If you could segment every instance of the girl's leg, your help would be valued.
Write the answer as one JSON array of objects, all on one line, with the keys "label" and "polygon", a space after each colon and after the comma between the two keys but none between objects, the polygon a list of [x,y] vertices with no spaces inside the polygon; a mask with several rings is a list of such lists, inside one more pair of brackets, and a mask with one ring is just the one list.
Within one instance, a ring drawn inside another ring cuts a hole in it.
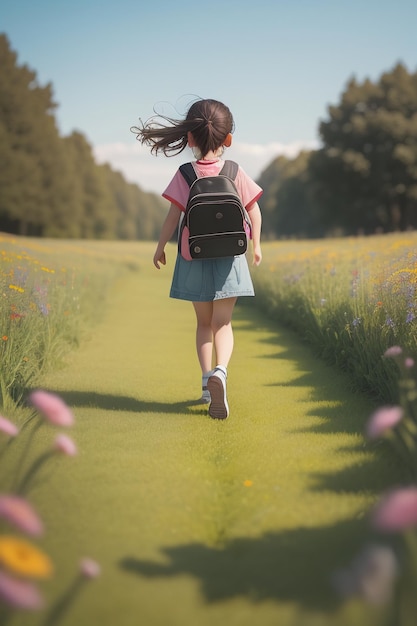
[{"label": "girl's leg", "polygon": [[211,326],[213,332],[216,355],[216,365],[221,365],[227,368],[229,362],[233,351],[234,343],[232,324],[232,315],[237,298],[224,298],[226,299],[217,300],[212,303],[213,307]]},{"label": "girl's leg", "polygon": [[234,342],[232,325],[231,323],[233,311],[237,298],[227,298],[213,302],[212,326],[216,356],[216,367],[207,382],[207,387],[210,394],[210,400],[209,415],[214,418],[220,419],[224,419],[228,417],[229,413],[226,390],[227,368],[228,364],[232,355]]},{"label": "girl's leg", "polygon": [[213,302],[193,302],[197,320],[196,339],[196,345],[197,353],[202,372],[203,375],[208,373],[212,367],[213,343],[212,318],[213,314]]}]

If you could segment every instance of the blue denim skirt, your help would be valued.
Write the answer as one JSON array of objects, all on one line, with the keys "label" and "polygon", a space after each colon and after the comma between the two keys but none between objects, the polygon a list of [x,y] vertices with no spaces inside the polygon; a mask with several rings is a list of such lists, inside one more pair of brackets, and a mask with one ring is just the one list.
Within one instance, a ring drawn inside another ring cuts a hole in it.
[{"label": "blue denim skirt", "polygon": [[254,296],[254,289],[246,257],[242,255],[217,259],[208,259],[187,261],[179,253],[176,260],[170,293],[170,297],[195,302],[210,301],[233,297],[248,296]]}]

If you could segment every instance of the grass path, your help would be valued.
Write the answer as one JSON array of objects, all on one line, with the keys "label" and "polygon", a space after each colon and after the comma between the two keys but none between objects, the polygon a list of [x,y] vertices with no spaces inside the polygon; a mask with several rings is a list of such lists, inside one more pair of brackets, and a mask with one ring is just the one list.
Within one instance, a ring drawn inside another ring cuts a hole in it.
[{"label": "grass path", "polygon": [[[209,419],[206,408],[191,403],[199,394],[200,376],[194,351],[194,317],[191,305],[167,298],[171,268],[158,272],[143,262],[140,271],[124,278],[115,286],[103,321],[95,329],[90,340],[72,356],[68,367],[47,377],[44,386],[62,395],[78,418],[73,433],[81,454],[74,460],[64,458],[46,483],[37,489],[36,498],[49,530],[45,546],[57,562],[58,575],[52,585],[53,594],[59,593],[71,577],[79,556],[88,555],[102,563],[103,575],[82,592],[61,623],[65,626],[254,626],[372,626],[380,623],[378,614],[355,603],[341,604],[333,593],[329,581],[333,569],[347,564],[370,536],[366,514],[376,495],[400,474],[389,454],[366,446],[360,433],[372,406],[366,399],[350,394],[345,378],[321,363],[287,331],[277,329],[252,307],[237,306],[234,326],[236,346],[229,372],[229,401],[232,415],[224,422]],[[151,247],[143,246],[142,254],[151,258]]]}]

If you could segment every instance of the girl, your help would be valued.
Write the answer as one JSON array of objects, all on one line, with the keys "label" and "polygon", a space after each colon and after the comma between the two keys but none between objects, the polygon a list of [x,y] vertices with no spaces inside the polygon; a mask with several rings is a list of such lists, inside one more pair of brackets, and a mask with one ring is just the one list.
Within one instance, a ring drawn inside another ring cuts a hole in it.
[{"label": "girl", "polygon": [[[245,255],[227,258],[187,261],[178,253],[173,276],[170,297],[191,301],[195,311],[197,323],[196,338],[197,353],[202,372],[202,402],[210,403],[209,416],[222,420],[228,417],[229,413],[226,391],[227,368],[233,351],[233,332],[231,322],[234,307],[238,296],[254,296],[254,291]],[[193,149],[197,160],[192,163],[198,177],[218,175],[223,165],[221,158],[225,147],[231,146],[234,123],[231,112],[223,103],[210,99],[202,99],[192,104],[184,120],[173,119],[162,116],[163,122],[148,121],[141,128],[133,127],[133,131],[141,143],[150,146],[153,153],[161,152],[168,156],[181,153],[187,146]],[[162,195],[172,203],[163,226],[153,260],[157,269],[166,264],[165,247],[174,234],[187,203],[189,192],[189,185],[178,170]],[[253,264],[259,265],[262,258],[260,242],[261,224],[261,214],[257,202],[263,191],[240,167],[235,183],[240,196],[251,218],[253,250]],[[213,342],[216,361],[213,370]]]}]

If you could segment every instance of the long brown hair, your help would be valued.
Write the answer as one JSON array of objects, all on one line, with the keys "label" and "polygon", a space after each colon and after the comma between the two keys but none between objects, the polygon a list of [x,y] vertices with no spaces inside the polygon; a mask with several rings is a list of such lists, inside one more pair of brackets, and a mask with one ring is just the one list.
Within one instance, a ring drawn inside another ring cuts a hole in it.
[{"label": "long brown hair", "polygon": [[208,152],[218,150],[224,143],[228,134],[233,132],[234,124],[232,115],[228,107],[219,101],[210,99],[202,99],[194,102],[190,107],[184,120],[179,120],[161,115],[150,118],[140,127],[133,126],[131,129],[140,143],[151,147],[151,152],[157,154],[161,151],[167,156],[173,156],[182,152],[187,147],[187,137],[188,131],[192,133],[196,146],[203,158]]}]

